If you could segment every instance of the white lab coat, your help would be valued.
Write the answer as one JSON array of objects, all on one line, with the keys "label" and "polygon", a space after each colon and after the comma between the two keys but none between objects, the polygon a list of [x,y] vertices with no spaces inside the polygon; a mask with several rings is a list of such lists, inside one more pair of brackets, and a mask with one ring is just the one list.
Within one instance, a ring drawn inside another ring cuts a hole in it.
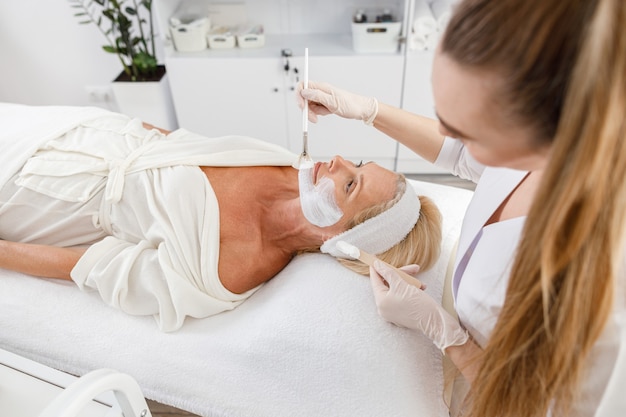
[{"label": "white lab coat", "polygon": [[[460,142],[447,138],[435,164],[477,184],[474,195],[469,205],[464,219],[456,256],[452,287],[456,310],[462,324],[480,345],[485,345],[493,329],[504,301],[511,267],[524,225],[525,217],[515,218],[485,226],[487,220],[525,176],[526,172],[500,168],[491,168],[482,166],[474,160]],[[617,297],[613,313],[604,332],[593,348],[580,399],[574,405],[574,415],[587,416],[611,416],[626,415],[626,397],[623,392],[626,381],[626,304],[624,298],[625,276],[621,275],[618,280]]]},{"label": "white lab coat", "polygon": [[179,329],[186,316],[206,317],[235,307],[256,290],[236,295],[223,287],[218,276],[219,240],[219,209],[217,200],[209,182],[198,166],[293,165],[297,156],[277,146],[247,137],[231,136],[211,139],[180,129],[167,136],[143,128],[139,120],[102,110],[74,108],[48,108],[2,105],[0,109],[0,117],[7,133],[0,135],[0,146],[11,151],[0,156],[4,182],[0,184],[0,238],[63,246],[90,245],[71,272],[71,276],[81,289],[98,291],[105,302],[131,314],[154,316],[163,331]]}]

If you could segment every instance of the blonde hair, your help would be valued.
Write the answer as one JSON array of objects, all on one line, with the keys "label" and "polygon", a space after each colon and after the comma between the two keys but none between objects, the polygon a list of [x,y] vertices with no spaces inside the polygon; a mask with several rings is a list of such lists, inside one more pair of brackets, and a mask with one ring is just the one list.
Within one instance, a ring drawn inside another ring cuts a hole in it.
[{"label": "blonde hair", "polygon": [[[432,200],[424,196],[419,196],[421,207],[419,219],[413,228],[402,241],[390,249],[377,255],[378,258],[394,266],[399,267],[411,264],[420,264],[420,270],[424,271],[432,267],[439,257],[441,246],[441,215],[439,210]],[[393,199],[387,202],[367,209],[356,215],[348,225],[348,229],[358,224],[385,211],[396,203],[403,194],[406,187],[411,185],[407,184],[406,178],[402,174],[398,174],[396,193]],[[345,259],[338,260],[345,266],[362,275],[369,275],[369,267],[359,261]]]},{"label": "blonde hair", "polygon": [[552,142],[551,157],[529,214],[511,273],[504,305],[492,334],[480,358],[480,367],[468,398],[469,416],[545,416],[549,411],[555,416],[566,416],[579,395],[580,385],[590,352],[605,326],[613,306],[618,269],[623,258],[626,206],[626,53],[626,3],[622,0],[581,0],[577,1],[545,0],[464,0],[459,5],[443,39],[442,51],[463,65],[496,70],[507,84],[499,96],[520,122],[530,122],[536,129],[538,140]]}]

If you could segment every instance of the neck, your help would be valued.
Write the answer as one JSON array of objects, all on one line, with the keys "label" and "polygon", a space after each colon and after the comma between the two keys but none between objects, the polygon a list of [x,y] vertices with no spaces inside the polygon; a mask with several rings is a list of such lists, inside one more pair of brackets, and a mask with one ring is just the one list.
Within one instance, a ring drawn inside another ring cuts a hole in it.
[{"label": "neck", "polygon": [[285,200],[279,200],[265,210],[261,227],[264,240],[269,244],[280,248],[291,253],[303,250],[321,246],[325,240],[337,234],[341,231],[337,225],[323,228],[314,225],[308,222],[303,215],[300,203],[299,198]]}]

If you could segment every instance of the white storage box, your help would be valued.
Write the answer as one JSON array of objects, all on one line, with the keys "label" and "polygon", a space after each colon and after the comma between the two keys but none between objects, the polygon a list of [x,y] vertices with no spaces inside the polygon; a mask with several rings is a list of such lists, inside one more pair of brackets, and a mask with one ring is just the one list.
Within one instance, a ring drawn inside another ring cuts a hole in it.
[{"label": "white storage box", "polygon": [[193,52],[203,50],[207,48],[207,41],[206,37],[210,27],[210,20],[208,17],[204,17],[190,21],[184,22],[177,18],[170,18],[170,31],[175,49],[181,52]]},{"label": "white storage box", "polygon": [[401,22],[360,23],[352,22],[352,33],[353,47],[355,51],[363,53],[392,53],[398,51],[399,39],[401,32]]},{"label": "white storage box", "polygon": [[209,14],[209,7],[206,0],[182,0],[169,18],[169,28],[173,43],[176,50],[182,52],[193,52],[203,50],[207,48],[207,42],[206,37],[211,25],[211,20]]},{"label": "white storage box", "polygon": [[379,8],[368,8],[364,9],[358,9],[353,16],[352,31],[353,47],[355,51],[362,53],[394,53],[398,51],[399,42],[402,28],[402,24],[397,18],[397,14],[395,9],[391,8],[377,9]]},{"label": "white storage box", "polygon": [[234,33],[228,28],[223,26],[219,26],[211,30],[207,36],[207,41],[210,48],[217,49],[221,49],[234,48],[236,43],[236,38]]},{"label": "white storage box", "polygon": [[265,45],[265,37],[263,27],[262,25],[256,25],[243,30],[237,35],[237,43],[240,48],[252,48],[261,47]]}]

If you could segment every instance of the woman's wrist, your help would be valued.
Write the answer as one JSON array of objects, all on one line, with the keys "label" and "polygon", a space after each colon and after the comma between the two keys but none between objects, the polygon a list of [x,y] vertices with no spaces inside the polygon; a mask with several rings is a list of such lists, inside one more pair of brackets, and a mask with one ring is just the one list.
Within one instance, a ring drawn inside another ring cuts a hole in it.
[{"label": "woman's wrist", "polygon": [[368,110],[368,114],[364,118],[364,123],[369,126],[372,126],[377,116],[379,111],[379,107],[378,100],[375,98],[371,98],[370,105]]},{"label": "woman's wrist", "polygon": [[445,349],[445,354],[455,365],[463,375],[468,382],[472,382],[480,365],[480,358],[482,350],[471,337],[464,344],[460,345],[450,346]]}]

